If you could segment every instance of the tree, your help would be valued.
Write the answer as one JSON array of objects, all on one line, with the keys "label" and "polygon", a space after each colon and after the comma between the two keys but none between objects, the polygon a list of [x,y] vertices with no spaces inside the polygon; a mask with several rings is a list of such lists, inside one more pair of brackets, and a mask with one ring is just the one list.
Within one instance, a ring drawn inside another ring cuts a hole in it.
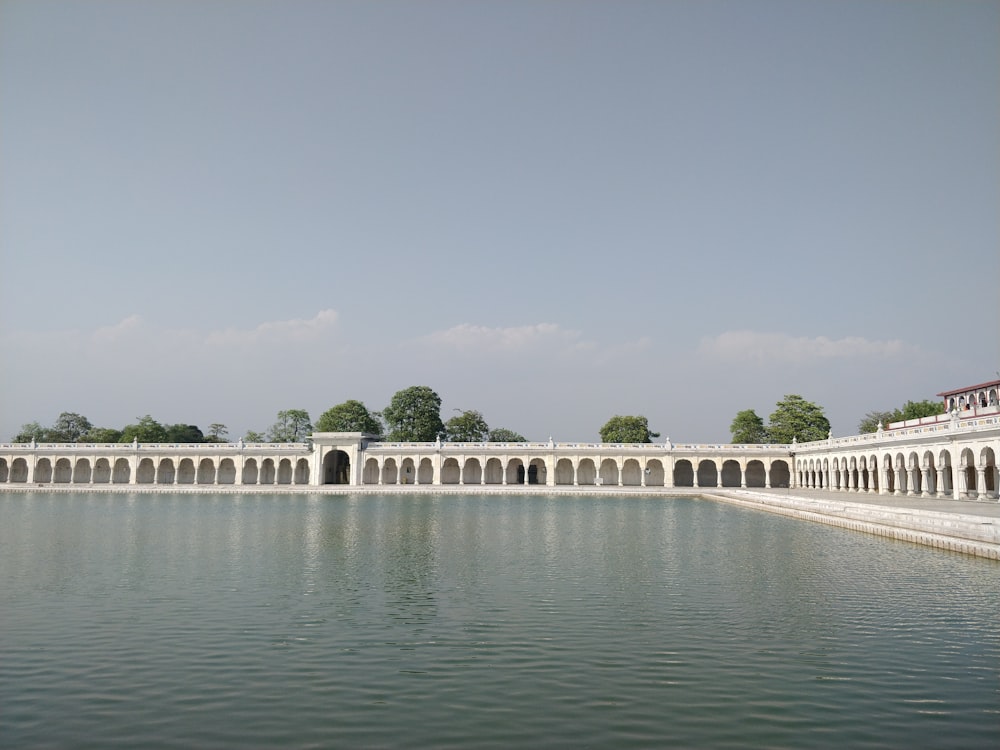
[{"label": "tree", "polygon": [[228,430],[226,424],[216,423],[209,424],[209,431],[205,441],[220,443],[227,442]]},{"label": "tree", "polygon": [[777,402],[775,411],[771,414],[768,431],[770,438],[774,443],[783,444],[791,443],[793,439],[799,442],[809,442],[827,438],[830,431],[830,425],[821,407],[807,401],[797,394],[787,394],[782,400]]},{"label": "tree", "polygon": [[880,423],[884,427],[888,426],[890,422],[899,421],[899,409],[892,412],[882,411],[872,411],[867,413],[863,419],[859,422],[858,429],[859,434],[869,433],[873,433],[877,431]]},{"label": "tree", "polygon": [[651,443],[651,438],[659,437],[659,433],[651,432],[648,427],[647,417],[641,416],[624,416],[614,415],[600,430],[601,441],[607,443]]},{"label": "tree", "polygon": [[938,415],[944,413],[945,409],[943,402],[925,400],[918,402],[908,400],[904,405],[901,411],[901,420],[907,420],[923,418]]},{"label": "tree", "polygon": [[902,408],[897,408],[892,411],[875,411],[867,413],[858,426],[859,433],[871,433],[877,431],[879,421],[886,429],[890,423],[935,416],[944,413],[945,408],[942,402],[926,400],[918,402],[908,400]]},{"label": "tree", "polygon": [[733,444],[763,444],[769,441],[768,432],[761,417],[753,409],[749,409],[738,412],[730,427]]},{"label": "tree", "polygon": [[77,442],[81,436],[91,429],[93,426],[87,418],[79,414],[75,413],[64,412],[60,414],[52,428],[52,433],[58,436],[59,439],[68,442]]},{"label": "tree", "polygon": [[455,442],[485,442],[489,434],[489,428],[482,414],[474,410],[465,410],[459,415],[451,418],[445,425],[445,432],[448,440]]},{"label": "tree", "polygon": [[506,428],[497,428],[490,431],[488,438],[489,442],[522,443],[527,441],[525,437],[518,433]]},{"label": "tree", "polygon": [[263,433],[251,430],[247,430],[243,438],[244,442],[249,443],[262,443],[266,442],[266,435]]},{"label": "tree", "polygon": [[371,413],[362,402],[357,400],[348,400],[329,409],[318,418],[315,426],[316,432],[359,432],[380,436],[383,431],[379,413]]},{"label": "tree", "polygon": [[312,425],[307,411],[299,409],[278,411],[276,422],[270,427],[270,442],[280,443],[301,442],[305,440],[312,431]]},{"label": "tree", "polygon": [[444,431],[444,425],[440,416],[441,399],[437,393],[427,386],[413,386],[396,393],[382,413],[388,432],[389,441],[410,442],[434,442]]},{"label": "tree", "polygon": [[12,442],[17,443],[30,443],[34,440],[36,442],[51,442],[50,435],[51,431],[47,428],[43,427],[36,421],[22,425],[18,434],[14,436]]},{"label": "tree", "polygon": [[175,443],[201,443],[205,441],[203,432],[195,425],[174,424],[165,426],[166,438],[166,442]]},{"label": "tree", "polygon": [[147,414],[143,417],[138,419],[138,423],[125,426],[119,439],[119,443],[129,443],[135,440],[142,443],[158,443],[167,442],[167,435],[165,427]]},{"label": "tree", "polygon": [[85,434],[80,438],[80,442],[93,443],[115,443],[119,442],[123,431],[112,428],[103,428],[93,427]]}]

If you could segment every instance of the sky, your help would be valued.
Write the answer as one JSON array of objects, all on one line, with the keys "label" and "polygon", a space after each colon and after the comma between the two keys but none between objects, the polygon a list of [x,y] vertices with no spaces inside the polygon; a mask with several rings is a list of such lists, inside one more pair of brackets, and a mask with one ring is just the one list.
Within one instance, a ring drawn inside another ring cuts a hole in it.
[{"label": "sky", "polygon": [[230,438],[268,429],[281,409],[306,409],[312,417],[351,398],[380,411],[400,389],[425,384],[441,395],[443,420],[469,409],[532,440],[593,441],[612,415],[640,415],[674,443],[726,443],[735,414],[750,408],[766,420],[787,393],[821,405],[836,436],[854,434],[863,415],[1000,377],[1000,1],[563,0],[326,2],[319,0],[0,0],[0,442],[33,420],[50,426],[62,411],[81,413],[97,426],[120,428],[146,414],[165,424],[227,424]]}]

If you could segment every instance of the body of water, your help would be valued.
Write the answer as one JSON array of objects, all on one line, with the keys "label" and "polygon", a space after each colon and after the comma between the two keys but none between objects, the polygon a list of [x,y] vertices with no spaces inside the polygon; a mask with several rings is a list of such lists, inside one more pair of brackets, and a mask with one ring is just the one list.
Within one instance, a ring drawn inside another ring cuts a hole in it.
[{"label": "body of water", "polygon": [[414,747],[453,748],[566,747],[935,747],[994,748],[1000,745],[1000,564],[703,500],[641,497],[18,494],[0,495],[0,747]]}]

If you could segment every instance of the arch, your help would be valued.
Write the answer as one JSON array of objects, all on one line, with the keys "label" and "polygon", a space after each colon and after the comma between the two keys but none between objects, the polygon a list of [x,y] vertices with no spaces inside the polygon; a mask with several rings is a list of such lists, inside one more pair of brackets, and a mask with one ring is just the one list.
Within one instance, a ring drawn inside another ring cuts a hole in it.
[{"label": "arch", "polygon": [[770,468],[770,486],[773,488],[786,488],[790,487],[791,473],[788,462],[782,459],[772,461]]},{"label": "arch", "polygon": [[180,461],[177,470],[177,484],[193,484],[196,480],[196,474],[194,465],[194,461],[190,458],[185,458]]},{"label": "arch", "polygon": [[[10,472],[10,482],[15,483],[26,483],[28,480],[28,464],[25,458],[19,457],[12,461]],[[36,481],[42,481],[37,479],[36,479]]]},{"label": "arch", "polygon": [[574,471],[572,461],[568,458],[559,458],[556,464],[554,476],[556,485],[572,485],[574,482]]},{"label": "arch", "polygon": [[663,463],[660,459],[652,459],[647,462],[645,470],[645,482],[646,486],[664,486],[665,482],[665,471]]},{"label": "arch", "polygon": [[959,456],[960,476],[965,478],[965,488],[959,488],[965,498],[974,499],[979,491],[977,480],[975,464],[975,458],[970,448],[963,448]]},{"label": "arch", "polygon": [[236,468],[233,459],[229,458],[225,458],[221,460],[218,471],[218,483],[225,485],[233,485],[236,481]]},{"label": "arch", "polygon": [[594,461],[589,458],[583,458],[578,464],[576,472],[577,477],[576,482],[579,485],[596,485],[597,471]]},{"label": "arch", "polygon": [[440,480],[441,484],[459,484],[461,479],[461,473],[457,459],[453,457],[449,457],[444,460],[441,469],[441,476]]},{"label": "arch", "polygon": [[154,484],[156,475],[155,465],[152,458],[147,457],[140,460],[136,473],[136,479],[138,484]]},{"label": "arch", "polygon": [[102,457],[95,462],[93,473],[93,482],[96,484],[108,484],[111,480],[111,467],[109,459]]},{"label": "arch", "polygon": [[527,472],[526,483],[536,485],[547,485],[547,466],[543,458],[533,458],[529,463]]},{"label": "arch", "polygon": [[692,462],[686,459],[681,459],[675,463],[674,470],[674,485],[677,487],[694,487],[694,474]]},{"label": "arch", "polygon": [[9,468],[6,459],[0,457],[0,483],[5,483],[8,481],[9,473]]},{"label": "arch", "polygon": [[621,483],[626,486],[641,486],[643,477],[643,471],[638,461],[632,457],[624,461],[622,468],[621,477]]},{"label": "arch", "polygon": [[158,465],[156,475],[156,484],[174,484],[176,477],[175,467],[172,459],[168,458],[163,458]]},{"label": "arch", "polygon": [[430,458],[425,457],[421,459],[417,469],[417,481],[421,484],[433,484],[434,476],[433,464]]},{"label": "arch", "polygon": [[68,458],[63,457],[56,460],[53,476],[53,483],[70,483],[72,478],[72,470],[70,462]]},{"label": "arch", "polygon": [[525,480],[525,471],[523,463],[520,458],[514,458],[509,460],[505,472],[505,476],[506,484],[523,484]]},{"label": "arch", "polygon": [[607,458],[601,461],[599,472],[600,483],[605,486],[617,486],[619,483],[619,468],[616,460],[612,458]]},{"label": "arch", "polygon": [[480,462],[477,458],[468,458],[465,463],[462,470],[462,479],[461,483],[467,485],[476,485],[482,483],[483,475],[483,471]]},{"label": "arch", "polygon": [[260,467],[259,480],[260,485],[271,485],[275,484],[276,478],[276,471],[273,459],[269,458],[266,458],[262,460]]},{"label": "arch", "polygon": [[211,485],[216,483],[216,471],[214,461],[206,457],[199,462],[197,473],[197,484],[202,485]]},{"label": "arch", "polygon": [[404,484],[414,484],[416,477],[415,465],[412,458],[406,457],[408,458],[403,459],[400,465],[400,481]]},{"label": "arch", "polygon": [[979,460],[978,464],[983,472],[983,485],[980,496],[982,499],[991,498],[995,499],[999,497],[998,490],[998,486],[1000,486],[1000,475],[997,468],[996,454],[993,448],[986,446],[980,450]]},{"label": "arch", "polygon": [[767,482],[767,478],[764,463],[760,460],[755,459],[748,462],[746,469],[746,486],[752,488],[762,488],[766,486]]},{"label": "arch", "polygon": [[718,487],[718,471],[714,460],[708,459],[704,459],[699,462],[698,469],[698,487]]},{"label": "arch", "polygon": [[293,478],[294,483],[298,485],[305,485],[309,484],[310,478],[310,467],[308,459],[304,458],[300,458],[296,463]]},{"label": "arch", "polygon": [[242,471],[242,484],[255,485],[259,482],[259,472],[257,460],[253,458],[250,458],[244,463]]},{"label": "arch", "polygon": [[115,462],[112,474],[112,482],[116,484],[128,484],[131,479],[131,466],[127,458],[118,458]]},{"label": "arch", "polygon": [[740,465],[736,460],[731,459],[724,461],[722,466],[721,477],[721,485],[724,487],[740,487],[742,482],[742,474]]},{"label": "arch", "polygon": [[398,474],[398,468],[396,460],[391,457],[385,459],[381,469],[381,483],[385,485],[395,485],[399,481]]},{"label": "arch", "polygon": [[290,459],[286,458],[281,458],[278,464],[277,471],[277,484],[282,485],[289,485],[292,481],[292,464]]},{"label": "arch", "polygon": [[504,475],[502,463],[499,458],[494,457],[487,460],[484,472],[484,479],[486,484],[502,484]]},{"label": "arch", "polygon": [[47,458],[42,458],[38,460],[33,473],[33,481],[40,483],[48,483],[52,482],[52,468],[50,460]]},{"label": "arch", "polygon": [[85,458],[79,458],[74,466],[72,482],[76,484],[82,484],[91,483],[92,479],[92,473],[90,461]]},{"label": "arch", "polygon": [[374,484],[378,484],[380,472],[377,460],[373,457],[368,457],[365,462],[362,473],[362,484],[369,485]]},{"label": "arch", "polygon": [[350,484],[350,458],[346,452],[338,449],[330,450],[324,457],[323,462],[323,483],[339,485]]}]

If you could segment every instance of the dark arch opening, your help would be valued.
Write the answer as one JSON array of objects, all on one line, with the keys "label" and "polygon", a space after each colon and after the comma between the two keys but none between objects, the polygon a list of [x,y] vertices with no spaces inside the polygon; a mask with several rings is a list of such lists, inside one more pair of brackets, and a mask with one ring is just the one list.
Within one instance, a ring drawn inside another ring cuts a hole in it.
[{"label": "dark arch opening", "polygon": [[323,480],[324,484],[350,484],[350,460],[348,455],[344,451],[338,450],[332,450],[324,457],[323,466]]}]

